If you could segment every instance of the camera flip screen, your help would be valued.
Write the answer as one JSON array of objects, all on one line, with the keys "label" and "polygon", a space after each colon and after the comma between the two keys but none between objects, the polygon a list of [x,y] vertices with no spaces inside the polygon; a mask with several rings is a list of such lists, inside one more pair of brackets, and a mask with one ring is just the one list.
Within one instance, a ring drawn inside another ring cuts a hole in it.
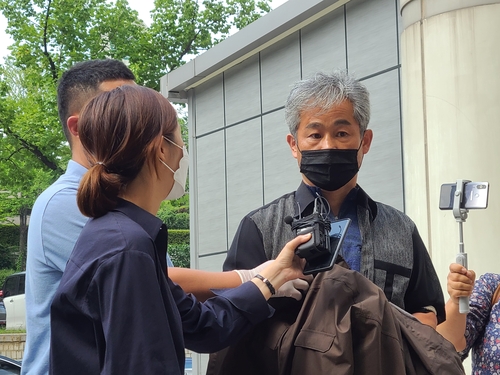
[{"label": "camera flip screen", "polygon": [[330,241],[330,251],[315,257],[307,261],[306,265],[303,272],[305,275],[310,274],[314,274],[322,271],[326,271],[332,269],[335,263],[337,257],[342,247],[342,244],[351,221],[350,219],[342,219],[331,222],[331,228],[329,237]]}]

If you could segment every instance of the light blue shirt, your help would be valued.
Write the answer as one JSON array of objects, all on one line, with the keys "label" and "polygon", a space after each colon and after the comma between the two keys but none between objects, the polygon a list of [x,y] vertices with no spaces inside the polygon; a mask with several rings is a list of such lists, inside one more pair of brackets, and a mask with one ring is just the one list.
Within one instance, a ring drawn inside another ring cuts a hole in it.
[{"label": "light blue shirt", "polygon": [[[38,197],[33,207],[30,219],[28,234],[28,244],[26,274],[26,312],[27,334],[21,374],[26,375],[43,375],[48,374],[50,346],[50,307],[68,260],[81,231],[88,219],[79,212],[76,200],[77,191],[80,180],[87,171],[82,165],[70,160],[65,173]],[[172,265],[167,256],[168,266]]]},{"label": "light blue shirt", "polygon": [[66,172],[37,198],[31,214],[28,232],[28,242],[26,280],[26,302],[27,334],[21,374],[48,374],[50,343],[50,305],[60,281],[68,259],[79,235],[88,218],[82,215],[78,208],[76,201],[76,195],[80,180],[88,169],[73,161],[69,161]]}]

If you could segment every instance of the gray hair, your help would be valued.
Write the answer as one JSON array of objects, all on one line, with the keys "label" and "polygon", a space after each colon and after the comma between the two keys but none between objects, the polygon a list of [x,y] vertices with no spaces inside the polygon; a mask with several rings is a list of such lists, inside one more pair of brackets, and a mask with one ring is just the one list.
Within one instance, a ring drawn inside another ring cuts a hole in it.
[{"label": "gray hair", "polygon": [[322,111],[328,111],[335,105],[339,104],[346,99],[352,103],[354,111],[354,117],[360,127],[360,133],[363,134],[367,128],[370,118],[370,109],[369,94],[366,88],[361,82],[350,76],[345,70],[332,72],[332,74],[316,73],[313,77],[296,82],[293,86],[285,105],[285,120],[289,128],[291,134],[296,137],[302,111],[318,108]]}]

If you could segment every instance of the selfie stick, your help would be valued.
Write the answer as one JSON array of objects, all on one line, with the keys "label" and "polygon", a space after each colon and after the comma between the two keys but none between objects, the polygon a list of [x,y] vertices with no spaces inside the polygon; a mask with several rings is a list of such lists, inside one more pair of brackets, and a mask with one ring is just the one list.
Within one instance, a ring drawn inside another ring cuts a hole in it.
[{"label": "selfie stick", "polygon": [[[455,193],[453,203],[453,213],[455,218],[459,225],[459,252],[456,258],[456,262],[466,268],[468,267],[467,262],[467,254],[464,249],[463,234],[463,224],[466,220],[468,216],[468,210],[464,208],[461,208],[461,203],[463,198],[464,192],[464,187],[466,183],[471,182],[468,180],[457,180]],[[469,297],[459,297],[459,313],[465,314],[469,312]]]}]

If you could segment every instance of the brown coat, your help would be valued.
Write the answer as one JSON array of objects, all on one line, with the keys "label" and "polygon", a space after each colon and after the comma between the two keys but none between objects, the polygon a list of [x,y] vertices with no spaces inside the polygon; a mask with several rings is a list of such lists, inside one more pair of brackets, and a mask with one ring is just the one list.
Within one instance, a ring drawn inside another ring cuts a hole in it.
[{"label": "brown coat", "polygon": [[388,302],[383,292],[359,273],[336,266],[332,270],[316,276],[302,304],[288,298],[278,298],[271,301],[277,310],[274,316],[259,325],[232,347],[211,355],[206,375],[302,375],[309,374],[362,375],[386,375],[390,374],[425,375],[431,374],[446,375],[465,374],[460,359],[453,346],[433,329],[420,323],[412,316]]}]

